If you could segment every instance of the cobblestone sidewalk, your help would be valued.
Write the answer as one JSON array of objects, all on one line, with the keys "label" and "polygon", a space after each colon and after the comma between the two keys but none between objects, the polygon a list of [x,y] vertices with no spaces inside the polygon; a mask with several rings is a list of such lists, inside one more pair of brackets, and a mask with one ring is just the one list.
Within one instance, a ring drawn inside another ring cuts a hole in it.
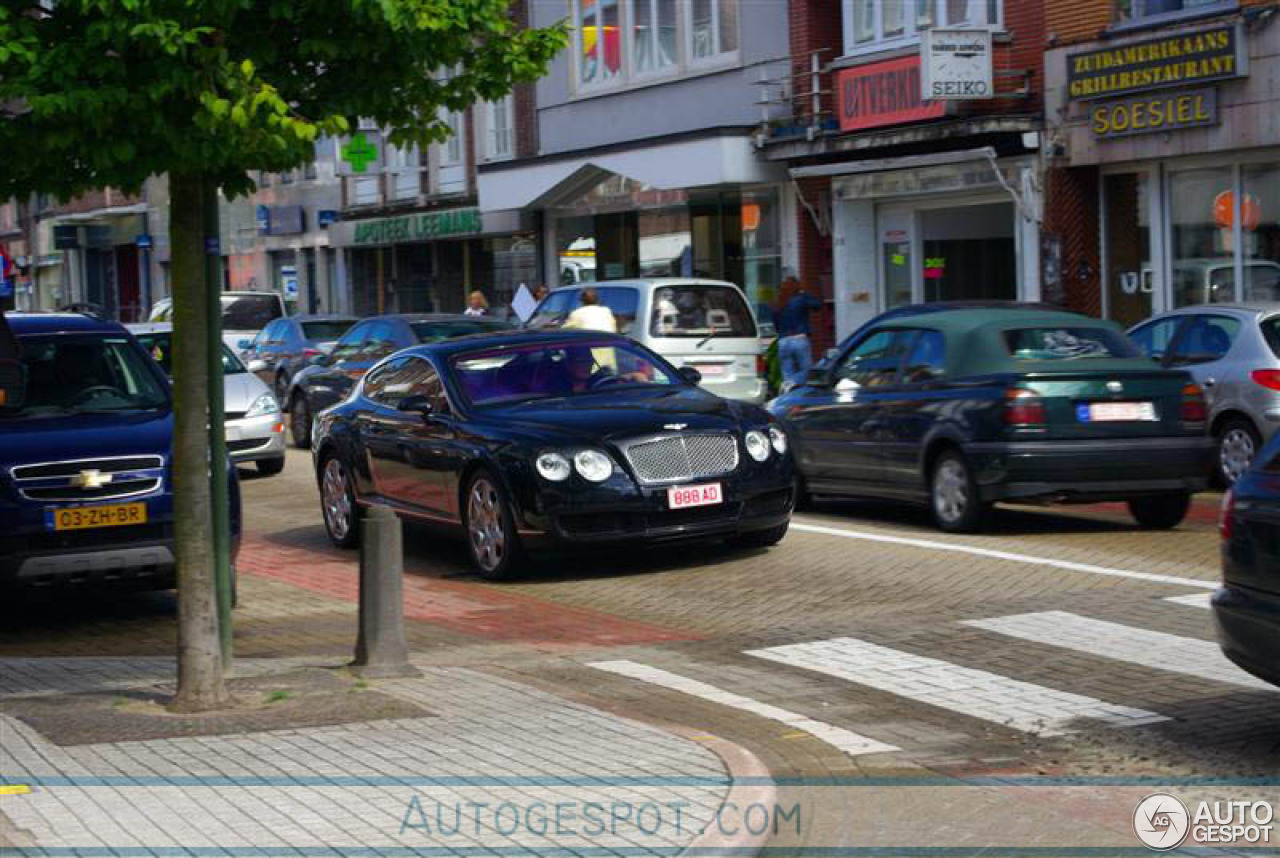
[{"label": "cobblestone sidewalk", "polygon": [[[678,854],[713,820],[731,786],[721,758],[696,742],[564,700],[506,679],[468,669],[427,667],[422,678],[380,683],[377,689],[430,711],[425,717],[212,737],[55,746],[13,716],[0,715],[0,783],[31,785],[30,793],[0,795],[0,855],[338,854],[362,855],[669,855]],[[0,675],[20,675],[3,696],[100,690],[106,681],[100,659],[0,660]],[[155,676],[162,660],[148,658],[115,673],[134,685]]]}]

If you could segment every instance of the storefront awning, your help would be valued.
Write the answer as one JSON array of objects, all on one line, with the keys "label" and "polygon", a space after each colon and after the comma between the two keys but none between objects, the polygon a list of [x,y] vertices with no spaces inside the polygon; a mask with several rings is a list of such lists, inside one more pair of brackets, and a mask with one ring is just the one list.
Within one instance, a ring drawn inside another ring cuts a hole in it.
[{"label": "storefront awning", "polygon": [[146,203],[138,203],[129,205],[101,208],[85,212],[55,215],[50,221],[58,223],[77,223],[88,222],[112,218],[137,215],[147,213],[148,207]]},{"label": "storefront awning", "polygon": [[576,198],[610,175],[620,175],[657,189],[668,190],[729,184],[752,184],[776,182],[785,179],[785,170],[758,158],[748,136],[718,136],[656,143],[647,146],[585,154],[581,153],[504,165],[487,166],[477,175],[481,209],[546,208]]},{"label": "storefront awning", "polygon": [[837,163],[813,165],[793,168],[789,171],[792,177],[799,178],[848,175],[961,163],[972,161],[993,160],[996,156],[996,152],[991,146],[974,149],[898,157],[894,158],[850,160]]}]

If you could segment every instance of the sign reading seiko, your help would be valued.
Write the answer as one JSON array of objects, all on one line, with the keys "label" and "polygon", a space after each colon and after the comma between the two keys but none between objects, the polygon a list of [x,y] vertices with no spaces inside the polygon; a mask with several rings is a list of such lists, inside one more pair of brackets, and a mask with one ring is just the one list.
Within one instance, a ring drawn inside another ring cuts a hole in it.
[{"label": "sign reading seiko", "polygon": [[922,68],[922,100],[959,100],[990,99],[994,94],[991,34],[989,30],[934,28],[923,31],[921,46]]}]

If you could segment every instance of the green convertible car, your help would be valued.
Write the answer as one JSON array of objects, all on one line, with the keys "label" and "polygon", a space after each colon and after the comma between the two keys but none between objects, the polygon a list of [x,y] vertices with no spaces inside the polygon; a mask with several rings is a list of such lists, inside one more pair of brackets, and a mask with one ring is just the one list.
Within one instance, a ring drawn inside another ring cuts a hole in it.
[{"label": "green convertible car", "polygon": [[842,345],[840,353],[813,370],[806,381],[769,405],[786,424],[795,445],[804,494],[880,497],[928,503],[938,527],[950,531],[978,530],[992,503],[1003,500],[1072,502],[1125,501],[1142,527],[1174,528],[1186,514],[1192,493],[1206,487],[1213,444],[1205,435],[1206,406],[1203,392],[1184,371],[1163,369],[1139,354],[1117,325],[1077,314],[1025,309],[964,309],[901,317],[872,325]]}]

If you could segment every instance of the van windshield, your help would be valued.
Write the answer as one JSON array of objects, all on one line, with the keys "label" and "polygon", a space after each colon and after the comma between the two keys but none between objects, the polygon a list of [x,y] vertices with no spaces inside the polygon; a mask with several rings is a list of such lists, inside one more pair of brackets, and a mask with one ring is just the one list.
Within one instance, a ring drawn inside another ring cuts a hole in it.
[{"label": "van windshield", "polygon": [[275,295],[254,294],[246,295],[222,294],[221,299],[223,330],[233,331],[238,330],[255,331],[260,330],[272,321],[282,315],[279,298]]},{"label": "van windshield", "polygon": [[18,409],[0,409],[0,419],[43,417],[96,412],[120,412],[161,408],[169,404],[167,386],[148,364],[146,356],[129,340],[123,337],[91,337],[58,335],[22,337],[20,341],[27,380],[25,402]]},{"label": "van windshield", "polygon": [[655,337],[699,337],[752,338],[757,336],[756,326],[749,310],[741,295],[736,289],[726,286],[692,284],[688,285],[661,287],[654,291],[649,334]]}]

